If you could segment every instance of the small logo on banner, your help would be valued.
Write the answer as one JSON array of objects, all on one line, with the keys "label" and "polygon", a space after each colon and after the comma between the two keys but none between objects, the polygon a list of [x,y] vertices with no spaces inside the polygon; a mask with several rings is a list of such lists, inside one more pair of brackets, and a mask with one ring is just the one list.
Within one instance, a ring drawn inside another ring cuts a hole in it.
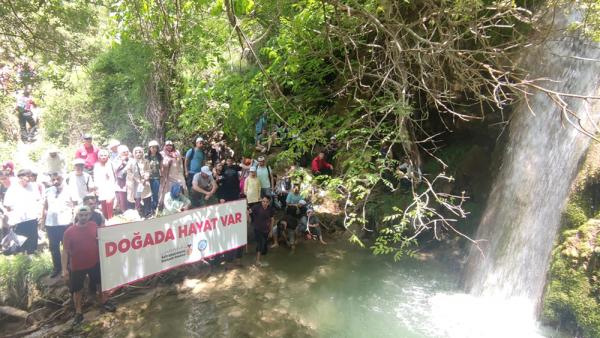
[{"label": "small logo on banner", "polygon": [[208,244],[207,240],[201,240],[198,244],[198,250],[202,252],[203,251],[207,248]]}]

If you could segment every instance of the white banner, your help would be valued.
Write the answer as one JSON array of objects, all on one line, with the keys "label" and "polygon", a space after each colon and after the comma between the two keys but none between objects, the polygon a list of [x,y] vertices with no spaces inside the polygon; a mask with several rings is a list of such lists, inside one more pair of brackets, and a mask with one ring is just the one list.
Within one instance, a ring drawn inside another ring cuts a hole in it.
[{"label": "white banner", "polygon": [[151,275],[186,264],[197,262],[215,255],[244,246],[247,242],[247,228],[246,199],[195,209],[172,215],[136,222],[98,228],[102,290],[108,291],[125,284],[131,283]]}]

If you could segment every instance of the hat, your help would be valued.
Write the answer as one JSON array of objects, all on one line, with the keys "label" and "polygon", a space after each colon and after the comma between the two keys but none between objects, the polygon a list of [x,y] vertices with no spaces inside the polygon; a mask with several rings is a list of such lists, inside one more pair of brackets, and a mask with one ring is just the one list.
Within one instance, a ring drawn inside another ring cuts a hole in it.
[{"label": "hat", "polygon": [[82,135],[82,139],[92,139],[92,135],[88,133],[86,133]]},{"label": "hat", "polygon": [[91,209],[86,205],[82,205],[78,207],[77,208],[77,212],[85,211],[90,212],[91,212]]},{"label": "hat", "polygon": [[56,146],[53,146],[49,147],[47,151],[49,154],[58,153],[59,151],[57,147]]},{"label": "hat", "polygon": [[260,158],[259,156],[257,160],[260,161],[265,161],[265,157],[264,156],[260,156]]},{"label": "hat", "polygon": [[78,158],[73,161],[73,165],[85,165],[85,161],[82,159]]},{"label": "hat", "polygon": [[208,166],[203,166],[201,169],[201,173],[208,175],[212,175],[212,172]]},{"label": "hat", "polygon": [[159,143],[155,140],[153,140],[148,143],[148,147],[152,147],[154,146],[158,147],[159,145]]},{"label": "hat", "polygon": [[93,194],[89,194],[83,197],[83,201],[85,202],[90,199],[97,199],[97,196]]},{"label": "hat", "polygon": [[200,142],[204,142],[204,139],[202,137],[198,137],[195,142],[197,143]]},{"label": "hat", "polygon": [[111,139],[108,144],[108,147],[109,149],[120,145],[120,141],[119,141],[115,139]]},{"label": "hat", "polygon": [[257,170],[258,169],[254,166],[252,166],[251,168],[250,166],[249,172],[256,172]]},{"label": "hat", "polygon": [[117,153],[120,154],[124,152],[129,152],[129,148],[125,145],[119,145],[117,149]]},{"label": "hat", "polygon": [[28,176],[32,174],[32,171],[28,169],[22,169],[17,172],[17,177],[26,176]]},{"label": "hat", "polygon": [[166,142],[165,140],[165,145],[173,145],[173,141],[169,140],[167,140]]}]

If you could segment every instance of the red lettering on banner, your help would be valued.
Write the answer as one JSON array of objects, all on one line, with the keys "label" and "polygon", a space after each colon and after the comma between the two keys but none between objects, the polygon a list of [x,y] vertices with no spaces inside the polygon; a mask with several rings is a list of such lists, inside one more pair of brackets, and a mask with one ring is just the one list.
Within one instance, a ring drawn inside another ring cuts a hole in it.
[{"label": "red lettering on banner", "polygon": [[139,249],[142,247],[142,243],[141,236],[139,232],[135,232],[134,235],[134,236],[131,241],[131,248],[135,250]]},{"label": "red lettering on banner", "polygon": [[192,224],[189,224],[188,231],[188,235],[193,235],[197,234],[196,228],[194,223],[190,223]]},{"label": "red lettering on banner", "polygon": [[202,231],[202,223],[200,222],[197,222],[193,223],[197,229],[197,233],[203,232]]},{"label": "red lettering on banner", "polygon": [[216,229],[217,227],[218,218],[214,217],[216,218],[211,218],[210,221],[211,221],[212,229]]},{"label": "red lettering on banner", "polygon": [[227,226],[235,223],[233,215],[229,214],[230,215],[221,216],[221,222],[225,227]]},{"label": "red lettering on banner", "polygon": [[212,230],[211,224],[209,220],[205,220],[204,226],[203,230],[204,232]]},{"label": "red lettering on banner", "polygon": [[165,239],[165,243],[169,241],[170,240],[174,240],[175,238],[173,232],[173,231],[170,227],[167,231]]},{"label": "red lettering on banner", "polygon": [[154,243],[157,244],[164,242],[165,236],[163,232],[159,230],[160,231],[155,231],[154,236]]},{"label": "red lettering on banner", "polygon": [[113,242],[106,242],[105,245],[105,251],[106,257],[109,257],[115,254],[117,250],[117,244]]},{"label": "red lettering on banner", "polygon": [[238,212],[239,213],[235,213],[235,224],[240,223],[241,223],[242,219],[242,214]]},{"label": "red lettering on banner", "polygon": [[143,247],[145,247],[149,245],[153,245],[155,244],[153,239],[152,234],[148,233],[145,238],[143,245]]},{"label": "red lettering on banner", "polygon": [[186,237],[188,235],[187,230],[186,224],[178,227],[178,238]]},{"label": "red lettering on banner", "polygon": [[131,245],[130,240],[126,238],[121,240],[120,240],[118,244],[118,250],[122,253],[124,253],[128,251]]}]

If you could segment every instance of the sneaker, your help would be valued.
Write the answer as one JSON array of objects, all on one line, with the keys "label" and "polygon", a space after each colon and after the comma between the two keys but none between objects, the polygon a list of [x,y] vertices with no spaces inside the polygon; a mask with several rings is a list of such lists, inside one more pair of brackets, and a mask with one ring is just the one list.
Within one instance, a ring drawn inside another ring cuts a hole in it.
[{"label": "sneaker", "polygon": [[72,325],[73,327],[77,326],[83,322],[84,318],[82,313],[76,313],[73,320]]},{"label": "sneaker", "polygon": [[267,267],[269,266],[268,262],[259,262],[258,261],[257,266],[262,267]]},{"label": "sneaker", "polygon": [[60,271],[53,271],[51,275],[50,274],[50,278],[54,278],[60,275]]}]

